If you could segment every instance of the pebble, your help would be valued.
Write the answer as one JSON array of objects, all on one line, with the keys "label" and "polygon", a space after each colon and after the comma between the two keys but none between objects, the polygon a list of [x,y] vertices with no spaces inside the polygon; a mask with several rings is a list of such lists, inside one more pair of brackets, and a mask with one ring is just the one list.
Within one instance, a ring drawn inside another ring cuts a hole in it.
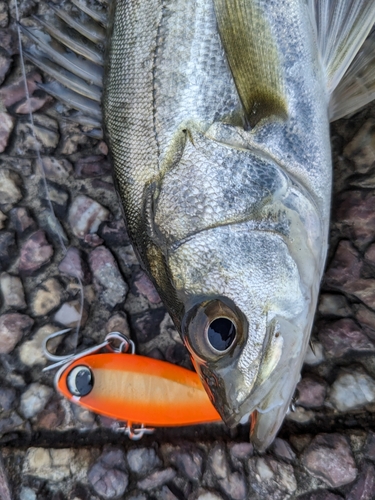
[{"label": "pebble", "polygon": [[212,491],[208,491],[202,490],[198,493],[197,500],[224,500],[222,499],[224,498],[217,493]]},{"label": "pebble", "polygon": [[347,316],[351,315],[351,310],[347,300],[343,295],[335,294],[330,294],[326,293],[320,295],[318,307],[320,314],[327,316],[347,317]]},{"label": "pebble", "polygon": [[123,279],[116,262],[113,256],[109,250],[103,246],[100,246],[92,251],[89,256],[89,264],[93,275],[94,283],[103,301],[108,305],[112,307],[124,301],[128,290],[128,286]]},{"label": "pebble", "polygon": [[2,231],[0,234],[0,271],[6,270],[14,258],[17,254],[17,247],[15,241],[15,235],[13,231]]},{"label": "pebble", "polygon": [[61,406],[58,402],[54,401],[48,404],[38,415],[36,426],[38,429],[49,430],[55,431],[55,430],[64,423],[65,414]]},{"label": "pebble", "polygon": [[14,405],[16,401],[16,393],[15,389],[7,387],[0,387],[0,413],[4,411],[8,411],[14,409]]},{"label": "pebble", "polygon": [[[12,60],[11,56],[9,54],[4,48],[0,46],[0,85],[2,84],[9,70]],[[1,16],[2,12],[1,3],[0,4],[0,28],[1,26]]]},{"label": "pebble", "polygon": [[1,500],[12,500],[12,496],[7,474],[2,457],[1,452],[0,453],[0,496]]},{"label": "pebble", "polygon": [[15,118],[6,112],[0,112],[0,153],[3,153],[7,147],[11,133],[12,133],[14,126],[16,122]]},{"label": "pebble", "polygon": [[362,248],[372,242],[374,236],[375,218],[375,195],[374,191],[360,190],[352,190],[342,193],[338,202],[338,207],[335,213],[335,218],[342,226],[343,235],[348,237],[357,243],[355,245]]},{"label": "pebble", "polygon": [[9,20],[8,7],[6,2],[1,2],[0,5],[0,27],[3,28],[7,27],[8,25]]},{"label": "pebble", "polygon": [[31,308],[34,316],[42,316],[46,315],[54,309],[58,307],[62,301],[63,295],[63,289],[58,280],[54,278],[49,278],[41,283],[37,288],[33,295],[32,300]]},{"label": "pebble", "polygon": [[23,487],[20,492],[20,500],[37,500],[37,495],[33,489],[27,487]]},{"label": "pebble", "polygon": [[358,479],[346,497],[346,500],[371,500],[374,498],[375,486],[375,469],[373,465],[367,463],[363,467],[359,475]]},{"label": "pebble", "polygon": [[201,480],[202,475],[203,459],[203,455],[198,450],[192,449],[189,451],[184,451],[182,447],[182,449],[175,449],[169,453],[168,458],[172,465],[174,465],[189,481],[198,482]]},{"label": "pebble", "polygon": [[154,469],[161,466],[163,464],[153,448],[147,448],[143,447],[130,450],[127,454],[127,459],[130,470],[134,473],[139,476],[144,476],[150,473]]},{"label": "pebble", "polygon": [[250,484],[257,494],[259,498],[271,498],[274,500],[284,500],[291,497],[291,495],[297,490],[297,484],[292,465],[279,462],[269,457],[250,458],[248,464],[250,469],[253,473],[252,479]]},{"label": "pebble", "polygon": [[355,316],[357,320],[361,325],[366,333],[375,341],[375,313],[366,307],[361,304],[355,304],[353,308],[354,310]]},{"label": "pebble", "polygon": [[23,475],[29,475],[55,483],[58,483],[73,476],[77,483],[82,481],[86,482],[88,466],[92,459],[92,451],[87,449],[76,450],[67,448],[57,449],[52,449],[29,447],[26,453],[23,466]]},{"label": "pebble", "polygon": [[247,493],[247,487],[245,478],[243,474],[236,471],[237,472],[230,473],[226,479],[219,479],[218,483],[222,491],[232,500],[245,500],[248,498]]},{"label": "pebble", "polygon": [[48,179],[58,181],[64,181],[68,180],[73,173],[73,167],[71,163],[66,159],[58,159],[51,156],[43,156],[42,159],[43,169],[45,174]]},{"label": "pebble", "polygon": [[[19,355],[21,362],[30,367],[37,365],[45,366],[48,362],[48,361],[43,352],[43,347],[46,337],[57,331],[56,326],[48,324],[38,329],[37,331],[30,340],[23,342],[19,349]],[[48,352],[54,353],[64,337],[59,336],[48,341]]]},{"label": "pebble", "polygon": [[20,402],[20,412],[24,417],[28,419],[33,417],[43,410],[49,400],[52,396],[54,392],[51,388],[42,384],[38,383],[32,383],[22,395]]},{"label": "pebble", "polygon": [[344,155],[353,160],[355,164],[355,172],[364,174],[368,172],[374,163],[375,153],[375,144],[374,140],[375,128],[375,120],[371,118],[365,122],[365,123],[349,143],[344,147]]},{"label": "pebble", "polygon": [[128,485],[128,475],[126,472],[125,458],[123,452],[118,449],[106,449],[88,472],[88,480],[97,494],[106,499],[119,498],[125,493]]},{"label": "pebble", "polygon": [[58,145],[60,136],[57,121],[47,116],[48,115],[35,114],[34,119],[33,134],[30,123],[27,117],[18,120],[15,129],[15,140],[12,149],[12,154],[16,154],[21,157],[31,156],[35,156],[35,152],[38,147],[41,154],[44,155],[52,154]]},{"label": "pebble", "polygon": [[107,322],[105,327],[106,333],[114,332],[117,331],[130,338],[131,334],[128,322],[126,317],[124,313],[120,312],[111,316]]},{"label": "pebble", "polygon": [[29,99],[26,98],[18,103],[13,111],[17,114],[29,115],[30,111],[33,113],[39,110],[48,103],[52,103],[53,100],[51,96],[41,90],[37,90],[34,95],[29,97]]},{"label": "pebble", "polygon": [[357,468],[350,447],[346,438],[342,435],[333,433],[334,434],[320,434],[315,437],[302,455],[301,460],[303,464],[313,476],[323,480],[332,488],[337,488],[354,481],[357,475]]},{"label": "pebble", "polygon": [[0,212],[0,230],[4,228],[5,226],[5,221],[7,220],[7,216],[1,211]]},{"label": "pebble", "polygon": [[23,425],[24,423],[23,419],[15,412],[13,412],[6,418],[2,418],[0,421],[0,436],[2,436],[12,432]]},{"label": "pebble", "polygon": [[64,303],[56,313],[53,320],[67,327],[75,327],[79,321],[82,328],[85,324],[88,317],[88,312],[85,303],[83,305],[82,318],[80,314],[81,308],[81,300],[74,300],[69,302]]},{"label": "pebble", "polygon": [[133,311],[130,311],[130,319],[131,325],[135,332],[137,340],[141,343],[145,343],[155,338],[159,333],[159,326],[165,315],[165,309],[156,309],[154,310],[149,310],[139,315],[132,315]]},{"label": "pebble", "polygon": [[144,490],[158,489],[159,488],[166,483],[170,482],[176,475],[176,471],[171,468],[167,468],[161,471],[157,471],[148,476],[144,479],[138,481],[137,486],[139,489]]},{"label": "pebble", "polygon": [[148,300],[150,304],[159,304],[161,301],[160,297],[152,283],[145,273],[139,272],[135,279],[134,285],[138,292],[142,295]]},{"label": "pebble", "polygon": [[89,178],[108,175],[111,174],[112,169],[111,164],[107,158],[103,156],[89,156],[78,159],[74,165],[75,173],[78,178]]},{"label": "pebble", "polygon": [[363,451],[365,456],[369,459],[373,461],[375,461],[375,433],[370,431],[367,436],[366,442],[364,446],[364,450]]},{"label": "pebble", "polygon": [[53,247],[47,241],[45,233],[43,230],[38,230],[30,236],[22,246],[21,249],[21,253],[19,263],[19,271],[29,274],[39,269],[50,261],[53,255]]},{"label": "pebble", "polygon": [[17,234],[22,235],[27,231],[32,230],[36,231],[37,227],[33,218],[29,214],[26,208],[22,207],[14,207],[10,212],[10,218],[13,226],[17,233]]},{"label": "pebble", "polygon": [[215,478],[219,480],[227,478],[230,472],[229,466],[225,449],[223,445],[218,444],[212,448],[209,453],[208,458],[208,465],[209,469]]},{"label": "pebble", "polygon": [[124,220],[122,219],[112,221],[104,224],[100,229],[99,233],[101,237],[109,247],[115,247],[117,246],[124,247],[129,244],[129,238],[126,229]]},{"label": "pebble", "polygon": [[73,201],[70,207],[68,219],[73,232],[79,239],[84,239],[86,235],[96,233],[101,223],[109,219],[110,213],[107,209],[91,198],[84,195],[78,195]]},{"label": "pebble", "polygon": [[297,384],[297,391],[298,397],[295,404],[302,406],[306,408],[318,408],[323,406],[326,395],[327,390],[327,386],[323,380],[318,380],[312,377],[306,376]]},{"label": "pebble", "polygon": [[279,458],[288,462],[292,462],[295,460],[296,456],[288,442],[280,438],[276,438],[272,444],[270,449],[274,454],[277,458]]},{"label": "pebble", "polygon": [[315,418],[315,415],[313,411],[304,408],[300,406],[296,406],[294,411],[290,411],[286,416],[287,420],[290,420],[298,423],[302,423],[305,424],[309,422]]},{"label": "pebble", "polygon": [[[7,169],[0,169],[0,202],[1,206],[5,208],[5,212],[11,209],[13,205],[14,205],[22,199],[22,194],[21,190],[22,182],[20,176],[15,172],[11,170]],[[0,147],[0,153],[1,151],[1,145]],[[0,140],[1,143],[1,137]]]},{"label": "pebble", "polygon": [[11,352],[19,341],[21,340],[23,336],[29,332],[35,320],[26,315],[17,313],[8,313],[0,316],[0,354],[6,354]]},{"label": "pebble", "polygon": [[24,291],[21,279],[17,276],[14,276],[7,273],[2,273],[0,276],[0,287],[6,306],[10,308],[19,309],[24,309],[27,305],[25,299]]},{"label": "pebble", "polygon": [[67,252],[63,259],[60,263],[58,267],[59,271],[69,276],[76,278],[78,277],[84,284],[90,283],[90,274],[87,266],[82,258],[79,250],[74,247],[69,247]]},{"label": "pebble", "polygon": [[343,496],[336,495],[331,492],[327,490],[318,490],[308,494],[298,497],[298,500],[342,500]]},{"label": "pebble", "polygon": [[[49,199],[52,203],[53,209],[57,218],[64,219],[68,204],[69,196],[68,192],[55,182],[48,182],[48,195]],[[43,188],[42,182],[40,185],[40,197],[43,201],[45,206],[49,209],[49,203],[46,192]]]},{"label": "pebble", "polygon": [[330,400],[337,409],[342,412],[348,411],[362,407],[370,403],[375,402],[375,381],[368,375],[362,371],[352,369],[348,372],[344,371],[340,372],[331,388],[330,395]]},{"label": "pebble", "polygon": [[362,331],[352,319],[341,319],[335,322],[325,323],[319,330],[319,339],[324,347],[326,353],[329,357],[340,358],[347,354],[364,352],[375,353],[375,346]]},{"label": "pebble", "polygon": [[230,446],[230,454],[235,458],[240,460],[244,460],[247,459],[252,456],[254,452],[254,448],[252,444],[248,442],[243,442],[241,443],[236,443]]}]

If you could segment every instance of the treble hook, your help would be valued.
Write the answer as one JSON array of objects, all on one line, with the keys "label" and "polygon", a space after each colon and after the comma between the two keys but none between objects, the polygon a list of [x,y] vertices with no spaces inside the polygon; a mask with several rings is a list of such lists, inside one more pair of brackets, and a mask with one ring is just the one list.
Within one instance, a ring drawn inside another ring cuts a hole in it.
[{"label": "treble hook", "polygon": [[[61,356],[53,354],[48,350],[47,345],[49,341],[72,330],[71,327],[63,330],[60,330],[49,335],[44,340],[42,346],[43,353],[48,360],[55,361],[55,363],[42,369],[43,372],[51,370],[63,365],[71,361],[74,361],[84,356],[96,353],[104,347],[108,347],[113,353],[124,353],[128,351],[130,346],[130,353],[135,354],[135,345],[133,341],[121,333],[119,332],[111,332],[107,334],[103,342],[100,344],[87,349],[79,353],[75,353]],[[117,348],[112,341],[119,341],[120,343]]]},{"label": "treble hook", "polygon": [[145,428],[143,423],[140,428],[135,428],[130,424],[128,423],[125,428],[123,428],[125,435],[126,435],[132,440],[136,441],[142,439],[142,437],[146,434],[151,434],[156,430],[153,428]]}]

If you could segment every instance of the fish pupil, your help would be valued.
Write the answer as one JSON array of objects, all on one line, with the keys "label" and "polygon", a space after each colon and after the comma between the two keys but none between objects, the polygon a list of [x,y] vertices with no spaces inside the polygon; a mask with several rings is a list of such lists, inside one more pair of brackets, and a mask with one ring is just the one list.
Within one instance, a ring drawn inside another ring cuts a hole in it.
[{"label": "fish pupil", "polygon": [[233,322],[226,318],[218,318],[212,321],[208,329],[208,339],[213,348],[219,351],[225,351],[230,347],[233,342],[236,335],[236,330],[235,326]]}]

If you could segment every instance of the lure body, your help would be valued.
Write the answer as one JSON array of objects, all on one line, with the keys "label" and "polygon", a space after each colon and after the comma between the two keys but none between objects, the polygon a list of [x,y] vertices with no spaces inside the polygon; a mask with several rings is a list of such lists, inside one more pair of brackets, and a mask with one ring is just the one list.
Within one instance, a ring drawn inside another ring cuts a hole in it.
[{"label": "lure body", "polygon": [[[119,420],[153,426],[181,426],[222,420],[210,401],[203,387],[197,374],[184,368],[162,361],[148,358],[143,356],[118,353],[104,353],[84,356],[64,366],[58,373],[56,377],[56,386],[60,393],[71,401],[80,405],[91,411]],[[69,387],[71,383],[68,378],[76,367],[87,367],[92,373],[92,389],[86,396],[75,396]]]}]

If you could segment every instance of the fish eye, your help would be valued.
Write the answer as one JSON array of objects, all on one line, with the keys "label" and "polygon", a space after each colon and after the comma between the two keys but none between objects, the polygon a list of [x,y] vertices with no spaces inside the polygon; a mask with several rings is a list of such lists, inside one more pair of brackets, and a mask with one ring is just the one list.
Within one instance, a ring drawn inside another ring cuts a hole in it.
[{"label": "fish eye", "polygon": [[221,317],[214,320],[209,324],[207,332],[208,341],[214,349],[218,351],[223,352],[230,348],[234,341],[236,336],[236,326],[229,318]]},{"label": "fish eye", "polygon": [[224,298],[210,300],[202,302],[189,311],[184,318],[182,327],[186,341],[193,351],[200,357],[207,360],[215,360],[234,350],[236,345],[243,344],[244,336],[247,331],[247,322],[243,314],[235,305],[232,301],[223,297]]},{"label": "fish eye", "polygon": [[80,397],[85,396],[90,393],[93,387],[93,375],[90,369],[86,366],[77,366],[68,374],[67,379],[67,384],[68,388],[72,395],[78,396]]}]

